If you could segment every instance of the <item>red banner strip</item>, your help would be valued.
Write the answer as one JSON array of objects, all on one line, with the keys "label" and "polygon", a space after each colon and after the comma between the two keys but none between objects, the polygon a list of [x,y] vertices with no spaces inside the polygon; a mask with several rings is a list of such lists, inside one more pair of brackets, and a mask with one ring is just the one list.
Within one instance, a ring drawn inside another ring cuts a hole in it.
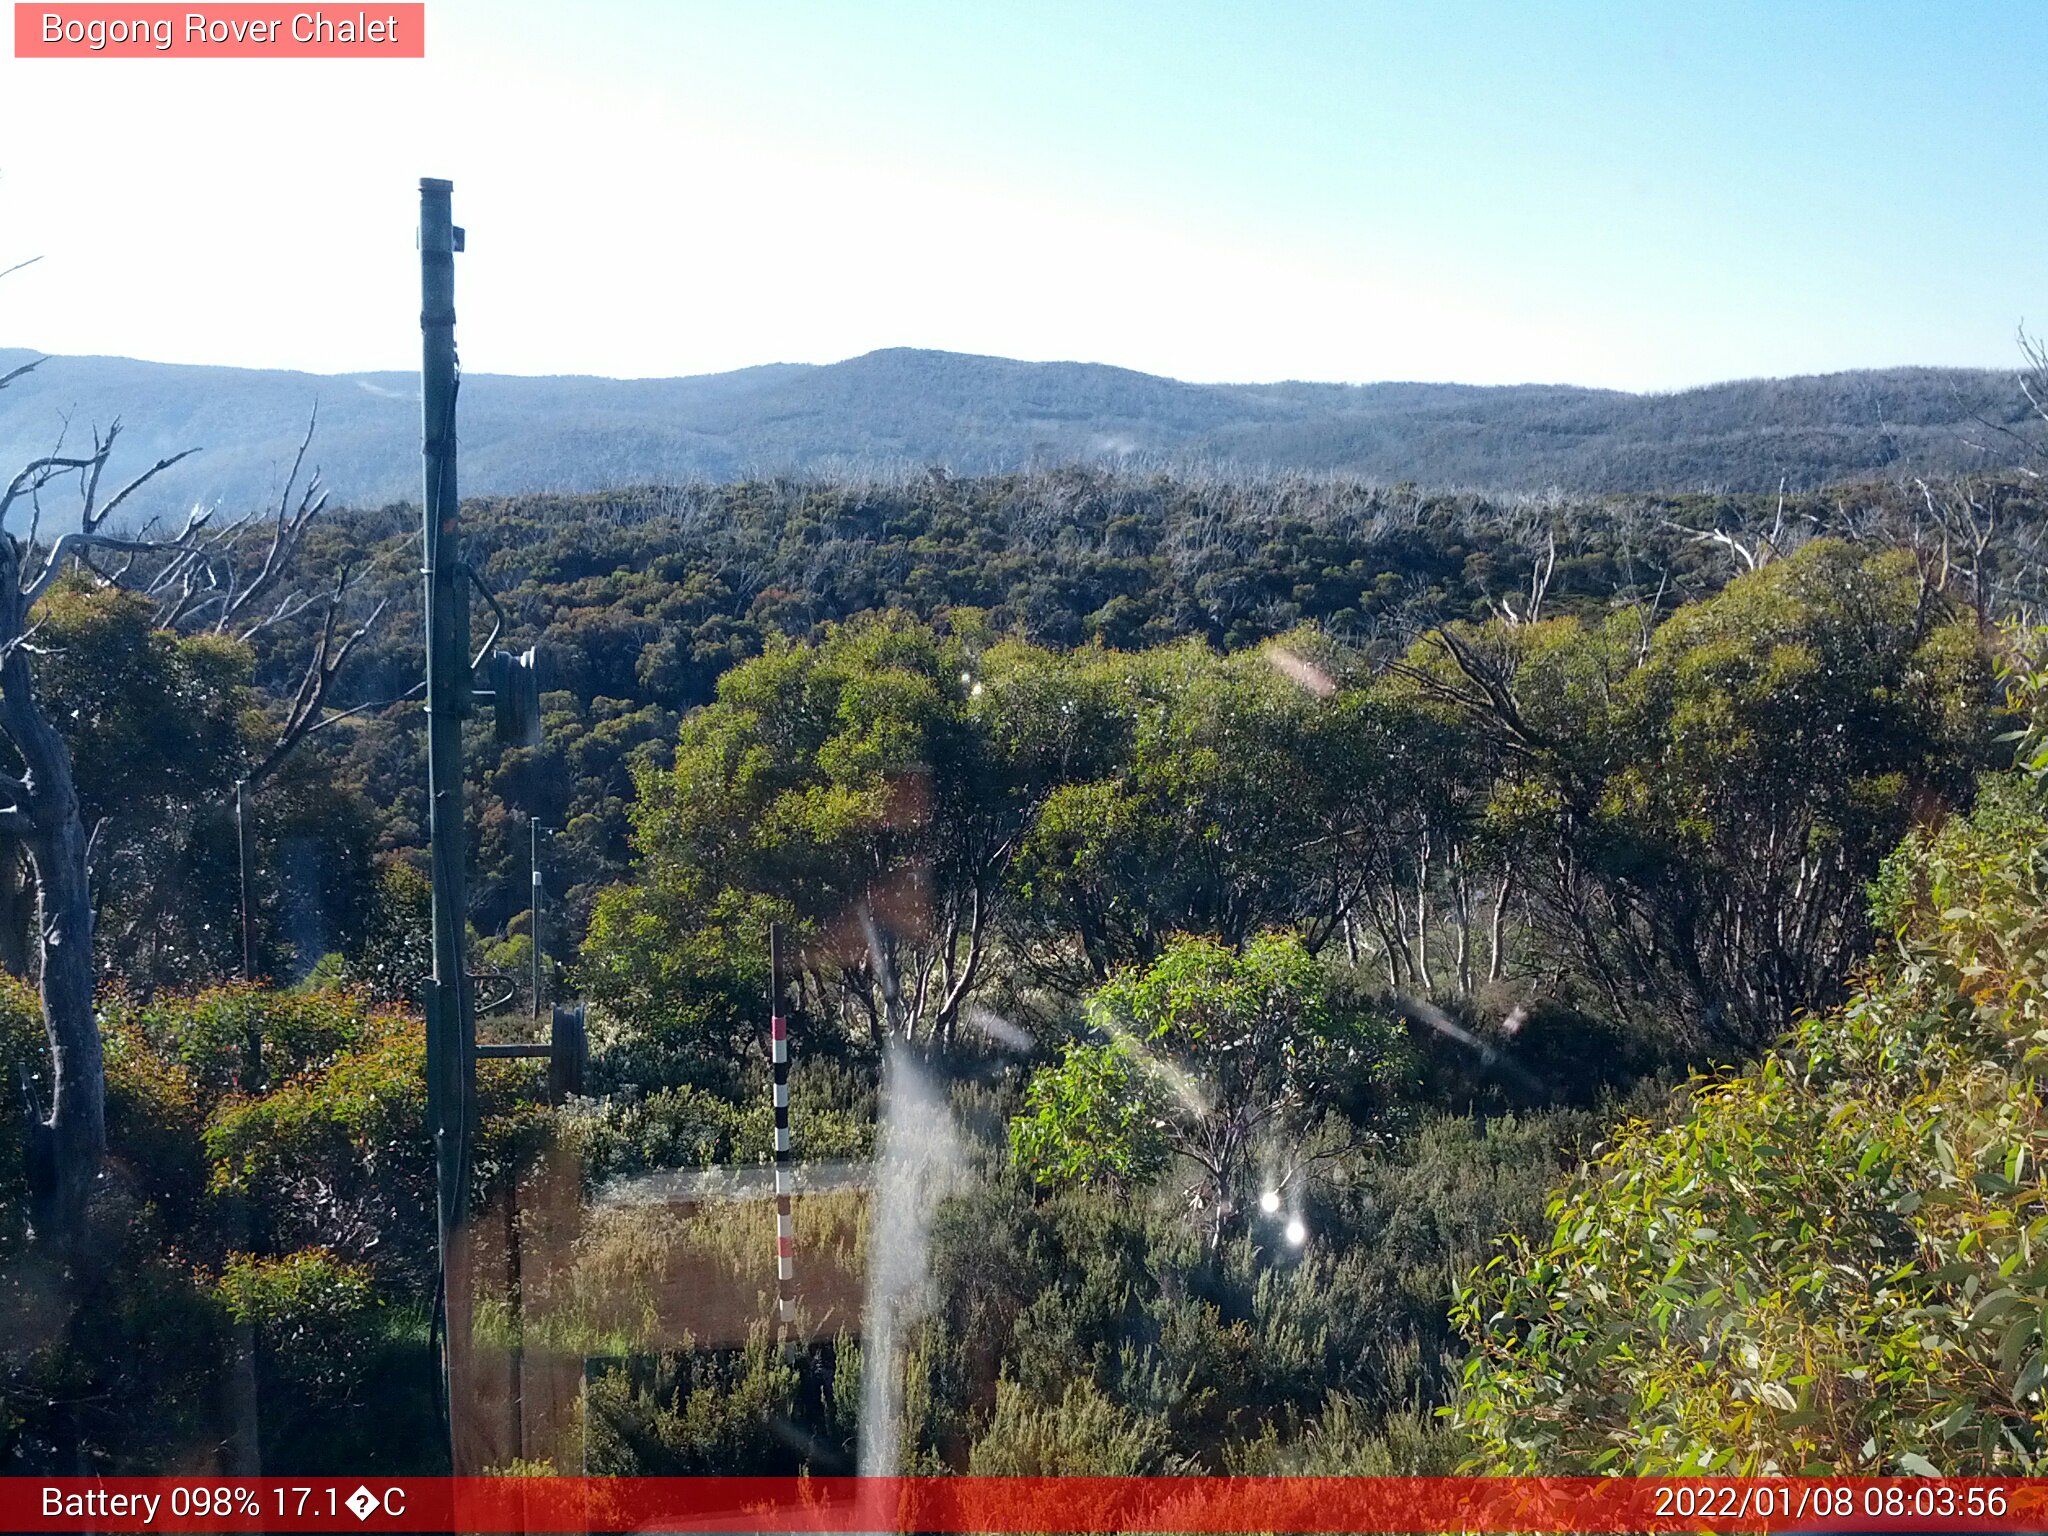
[{"label": "red banner strip", "polygon": [[226,3],[185,6],[161,4],[64,4],[18,0],[14,7],[14,51],[17,58],[424,58],[425,3],[373,3],[361,7]]},{"label": "red banner strip", "polygon": [[0,1477],[0,1528],[16,1532],[384,1531],[523,1532],[729,1531],[734,1532],[1416,1532],[2006,1532],[2048,1530],[2048,1479],[1222,1478],[478,1478],[58,1478]]}]

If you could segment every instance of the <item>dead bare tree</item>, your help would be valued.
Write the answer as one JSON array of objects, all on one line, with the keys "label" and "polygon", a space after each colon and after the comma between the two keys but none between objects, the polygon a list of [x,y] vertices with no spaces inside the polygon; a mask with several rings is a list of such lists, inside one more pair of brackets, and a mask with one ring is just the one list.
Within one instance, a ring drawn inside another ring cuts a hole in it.
[{"label": "dead bare tree", "polygon": [[1688,538],[1691,542],[1716,546],[1726,550],[1743,573],[1755,572],[1777,559],[1792,554],[1813,536],[1817,527],[1817,520],[1808,512],[1788,517],[1788,481],[1781,476],[1771,527],[1760,531],[1730,530],[1717,527],[1700,530],[1670,519],[1663,520],[1663,526]]},{"label": "dead bare tree", "polygon": [[1676,532],[1687,535],[1693,542],[1715,545],[1727,550],[1745,573],[1756,571],[1769,562],[1775,552],[1768,538],[1746,538],[1722,529],[1696,529],[1667,519],[1665,526]]},{"label": "dead bare tree", "polygon": [[[106,520],[143,486],[186,455],[160,459],[103,503],[98,492],[120,429],[95,434],[89,454],[50,453],[25,465],[0,494],[0,730],[18,758],[18,772],[0,772],[0,791],[9,802],[0,812],[0,831],[15,839],[28,855],[36,887],[40,999],[50,1054],[49,1104],[41,1105],[24,1079],[21,1090],[30,1101],[28,1163],[32,1219],[37,1235],[66,1251],[76,1248],[105,1147],[104,1069],[93,1003],[93,905],[89,875],[90,847],[67,745],[44,713],[36,693],[33,609],[72,558],[101,553],[188,548],[205,519],[195,512],[178,538],[158,545],[106,533]],[[39,551],[33,531],[18,537],[6,522],[24,501],[39,514],[44,490],[75,477],[80,497],[78,527]]]},{"label": "dead bare tree", "polygon": [[1966,483],[1945,484],[1939,496],[1926,480],[1914,479],[1928,520],[1924,528],[1915,527],[1916,543],[1932,542],[1933,582],[1938,590],[1960,596],[1974,611],[1981,627],[1988,621],[1989,554],[2001,528],[1996,496],[1981,493]]},{"label": "dead bare tree", "polygon": [[1532,532],[1530,546],[1532,565],[1526,596],[1518,609],[1513,596],[1496,600],[1495,605],[1502,619],[1510,625],[1535,624],[1541,620],[1545,601],[1556,568],[1557,548],[1555,528],[1546,524],[1541,530],[1540,545]]},{"label": "dead bare tree", "polygon": [[[122,433],[118,421],[76,453],[57,448],[23,467],[0,493],[0,731],[16,762],[0,774],[0,832],[24,852],[32,874],[37,925],[32,954],[49,1050],[47,1103],[25,1076],[20,1086],[28,1109],[31,1218],[37,1238],[68,1259],[77,1253],[105,1149],[104,1070],[94,1006],[94,903],[90,871],[95,830],[85,827],[70,749],[44,709],[36,684],[37,603],[68,571],[154,599],[158,625],[188,632],[203,628],[242,639],[326,604],[305,675],[258,770],[267,771],[322,721],[334,676],[377,615],[350,629],[340,622],[347,576],[322,592],[305,593],[290,583],[299,542],[326,502],[315,475],[295,505],[291,495],[307,450],[304,443],[266,541],[255,517],[215,524],[211,510],[195,509],[173,535],[152,524],[124,535],[111,520],[140,491],[195,449],[160,458],[104,499],[101,490]],[[76,523],[47,545],[39,539],[45,499],[68,490],[76,494]],[[30,363],[0,380],[0,388],[37,366]],[[18,532],[8,521],[25,509],[28,525]]]},{"label": "dead bare tree", "polygon": [[[2048,424],[2048,345],[2021,326],[2016,337],[2023,361],[2016,375],[2017,386],[2026,400],[2033,425]],[[1974,424],[2017,450],[2017,458],[2010,467],[2029,481],[2041,479],[2043,466],[2048,464],[2048,443],[2036,431],[2030,434],[2008,423],[1992,419],[1979,410],[1965,413]],[[1989,442],[1974,442],[1969,445],[1985,453],[1991,449]]]}]

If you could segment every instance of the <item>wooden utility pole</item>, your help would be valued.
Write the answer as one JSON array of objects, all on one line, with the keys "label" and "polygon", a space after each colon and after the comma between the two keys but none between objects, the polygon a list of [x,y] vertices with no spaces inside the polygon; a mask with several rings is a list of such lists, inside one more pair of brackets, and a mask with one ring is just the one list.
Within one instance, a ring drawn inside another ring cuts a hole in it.
[{"label": "wooden utility pole", "polygon": [[464,1238],[475,1113],[475,1029],[467,950],[464,794],[461,730],[471,706],[469,573],[463,563],[458,522],[454,254],[463,247],[462,232],[452,225],[450,181],[421,179],[418,240],[421,274],[424,603],[434,972],[425,987],[429,1115],[436,1153],[439,1297],[443,1322],[441,1372],[450,1433],[451,1473],[464,1473],[457,1429],[463,1405],[459,1389],[469,1357],[470,1312]]}]

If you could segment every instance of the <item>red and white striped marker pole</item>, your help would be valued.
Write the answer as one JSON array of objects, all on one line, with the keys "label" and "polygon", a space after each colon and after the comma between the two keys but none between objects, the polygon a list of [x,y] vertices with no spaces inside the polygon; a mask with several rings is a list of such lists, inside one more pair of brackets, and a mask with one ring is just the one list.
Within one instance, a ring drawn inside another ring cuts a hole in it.
[{"label": "red and white striped marker pole", "polygon": [[790,1332],[794,1322],[794,1239],[792,1205],[792,1152],[789,1119],[789,1084],[788,1025],[782,1011],[781,924],[770,924],[770,995],[774,1128],[778,1332],[783,1333],[785,1353],[794,1353],[796,1343]]}]

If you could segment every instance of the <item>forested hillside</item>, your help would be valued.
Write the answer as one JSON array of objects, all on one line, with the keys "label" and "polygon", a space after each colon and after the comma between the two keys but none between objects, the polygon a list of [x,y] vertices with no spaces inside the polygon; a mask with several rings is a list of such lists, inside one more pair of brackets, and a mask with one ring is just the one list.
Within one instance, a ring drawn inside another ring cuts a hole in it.
[{"label": "forested hillside", "polygon": [[[1478,387],[1423,383],[1198,385],[1087,363],[1040,363],[899,348],[823,366],[776,365],[681,379],[467,377],[462,392],[465,491],[500,494],[731,479],[793,473],[864,477],[925,470],[978,475],[1073,463],[1256,477],[1293,471],[1502,492],[1807,489],[1859,476],[2008,469],[2025,456],[2007,434],[2026,414],[2010,375],[1986,370],[1906,368],[1726,384],[1651,395],[1562,386]],[[154,458],[199,445],[204,451],[160,480],[147,507],[180,515],[190,503],[254,506],[273,493],[310,412],[320,411],[319,457],[340,500],[366,506],[418,496],[416,378],[400,372],[327,376],[147,363],[117,358],[54,358],[15,385],[0,424],[0,462],[23,462],[51,447],[65,427],[126,420],[138,453]],[[37,354],[0,348],[0,374]]]},{"label": "forested hillside", "polygon": [[[634,765],[666,762],[683,716],[713,699],[719,677],[779,639],[820,640],[830,624],[889,609],[996,639],[1135,652],[1189,638],[1228,653],[1306,626],[1375,667],[1443,620],[1527,615],[1539,572],[1543,613],[1661,615],[1718,589],[1772,534],[1788,552],[1819,534],[1960,549],[1968,520],[1996,535],[1970,590],[1989,612],[2033,604],[2040,504],[2024,479],[1952,487],[1930,504],[1916,487],[1872,484],[1799,499],[1631,497],[1510,503],[1301,479],[1256,485],[1066,471],[974,481],[931,476],[901,483],[753,482],[728,487],[474,502],[466,513],[473,558],[502,597],[515,646],[539,642],[548,728],[540,750],[504,749],[479,728],[471,745],[482,764],[476,919],[488,934],[516,917],[526,902],[527,815],[557,830],[546,879],[570,920],[550,937],[565,963],[597,892],[627,870]],[[418,702],[367,710],[319,734],[285,775],[347,788],[343,801],[277,807],[261,835],[281,839],[260,863],[263,971],[297,976],[358,922],[368,863],[336,840],[366,836],[384,854],[419,846],[424,812]],[[410,513],[337,514],[311,528],[303,558],[322,580],[344,566],[355,582],[345,607],[358,619],[383,606],[330,696],[338,710],[402,699],[418,683],[416,530]],[[189,894],[131,931],[121,950],[153,968],[189,956],[195,979],[230,968],[233,891],[196,877]],[[253,649],[250,678],[261,694],[288,695],[299,681],[305,621],[266,628]],[[223,809],[190,820],[191,858],[225,859]],[[103,834],[114,839],[130,813],[161,852],[161,810],[138,802]],[[136,877],[161,890],[156,865],[137,856]]]},{"label": "forested hillside", "polygon": [[[547,990],[589,999],[593,1050],[583,1093],[551,1106],[526,1065],[486,1063],[474,1189],[479,1338],[570,1388],[501,1441],[493,1465],[636,1473],[870,1468],[996,1472],[1352,1471],[1805,1464],[1820,1421],[1873,1439],[1868,1466],[2032,1466],[2040,1445],[2025,1347],[2006,1386],[1919,1370],[1781,1406],[1712,1340],[1752,1339],[1762,1360],[1829,1326],[1846,1380],[1866,1339],[1840,1291],[1756,1255],[1718,1208],[1672,1238],[1702,1269],[1664,1309],[1590,1215],[1615,1175],[1669,1179],[1752,1098],[1685,1080],[1742,1071],[1793,1100],[1770,1148],[1786,1206],[1939,1199],[1954,1167],[1909,1138],[1912,1096],[1993,1068],[2031,971],[2033,785],[2008,774],[2037,692],[2015,629],[2040,617],[2042,501],[2028,476],[1865,482],[1802,494],[1488,498],[1315,477],[1245,479],[1075,469],[973,478],[790,479],[468,503],[470,555],[497,595],[476,633],[545,658],[539,746],[470,731],[476,955],[508,1002],[483,1028],[527,1033],[529,847],[540,824]],[[245,626],[214,624],[206,581],[93,564],[58,570],[38,600],[36,683],[75,763],[90,848],[109,1153],[71,1277],[33,1226],[37,1165],[0,1163],[7,1304],[64,1319],[0,1345],[0,1451],[13,1467],[423,1468],[438,1453],[429,1353],[435,1260],[417,984],[426,970],[416,513],[393,507],[250,525],[214,558],[284,549],[300,596],[244,601]],[[758,1168],[772,1147],[764,1014],[769,923],[788,931],[794,1138],[802,1162],[867,1170],[797,1200],[798,1354],[774,1349],[772,1212],[739,1194],[660,1205],[661,1179]],[[1611,1460],[1612,1431],[1659,1387],[1597,1352],[1551,1364],[1531,1319],[1566,1300],[1641,1332],[1702,1402]],[[50,1076],[35,992],[0,993],[9,1144]],[[2019,1120],[1955,1155],[2022,1159],[1973,1196],[2023,1209],[2033,1156]],[[21,974],[42,954],[19,858],[0,915],[0,960]],[[234,783],[247,778],[253,982],[242,971]],[[1898,1281],[1899,1306],[1979,1304],[1990,1282],[1954,1276],[1961,1300]],[[1783,1087],[1783,1040],[1819,1064]],[[1875,1106],[1845,1130],[1838,1091]]]}]

